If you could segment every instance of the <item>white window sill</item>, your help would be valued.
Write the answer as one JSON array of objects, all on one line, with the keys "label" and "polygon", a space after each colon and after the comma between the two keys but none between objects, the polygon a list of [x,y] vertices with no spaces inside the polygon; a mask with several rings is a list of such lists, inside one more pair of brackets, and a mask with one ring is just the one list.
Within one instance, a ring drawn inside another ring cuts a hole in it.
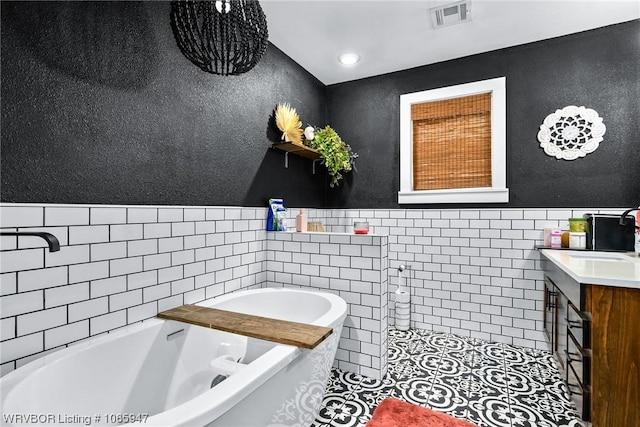
[{"label": "white window sill", "polygon": [[[506,180],[506,77],[497,78],[406,94],[400,96],[400,186],[398,194],[398,203],[403,204],[473,203],[506,203],[510,200]],[[466,96],[476,95],[482,93],[491,93],[491,153],[492,159],[491,168],[492,174],[491,187],[413,191],[413,122],[411,118],[411,108],[413,104],[449,99]]]},{"label": "white window sill", "polygon": [[398,204],[427,204],[450,203],[507,203],[509,200],[509,188],[464,188],[462,189],[430,190],[418,191],[411,191],[407,192],[403,191],[398,192]]}]

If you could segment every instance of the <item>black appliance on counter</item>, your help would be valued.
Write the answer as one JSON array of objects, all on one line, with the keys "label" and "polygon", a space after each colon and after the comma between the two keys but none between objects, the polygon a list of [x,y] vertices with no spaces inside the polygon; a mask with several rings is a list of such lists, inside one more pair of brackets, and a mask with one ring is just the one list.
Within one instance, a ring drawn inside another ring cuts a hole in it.
[{"label": "black appliance on counter", "polygon": [[634,238],[636,225],[634,216],[628,215],[624,218],[623,225],[620,224],[621,215],[605,214],[584,214],[583,216],[586,220],[586,249],[600,251],[634,251]]}]

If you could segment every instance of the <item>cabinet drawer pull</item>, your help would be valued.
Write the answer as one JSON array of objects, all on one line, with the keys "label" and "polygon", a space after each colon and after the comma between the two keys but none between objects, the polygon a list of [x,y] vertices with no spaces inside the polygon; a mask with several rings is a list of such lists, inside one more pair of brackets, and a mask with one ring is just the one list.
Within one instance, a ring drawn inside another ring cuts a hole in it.
[{"label": "cabinet drawer pull", "polygon": [[579,384],[574,384],[570,382],[567,382],[568,390],[570,395],[584,396],[587,399],[590,394],[590,389],[588,386],[584,387]]},{"label": "cabinet drawer pull", "polygon": [[558,292],[554,291],[548,290],[547,295],[548,295],[547,300],[547,309],[550,309],[555,308],[556,304],[555,303],[555,298],[558,294]]},{"label": "cabinet drawer pull", "polygon": [[576,348],[582,357],[583,358],[590,358],[591,356],[591,350],[589,349],[585,349],[578,343],[576,339],[570,331],[569,330],[567,334],[570,339],[571,339],[572,343]]},{"label": "cabinet drawer pull", "polygon": [[582,329],[583,327],[583,322],[581,321],[570,320],[568,317],[564,319],[567,323],[568,327],[571,329]]},{"label": "cabinet drawer pull", "polygon": [[590,314],[586,312],[584,312],[580,310],[570,301],[568,301],[568,305],[582,321],[583,322],[590,322]]},{"label": "cabinet drawer pull", "polygon": [[[566,380],[566,382],[571,392],[571,387],[579,388],[583,392],[589,386],[584,384],[581,374],[580,377],[576,371],[576,370],[571,361],[567,358],[568,362],[567,366],[568,370]],[[576,382],[574,385],[569,379],[570,375],[568,374],[570,370]],[[564,353],[568,356],[566,349]],[[574,393],[579,395],[583,393],[581,393]]]},{"label": "cabinet drawer pull", "polygon": [[582,396],[584,392],[582,388],[579,384],[575,384],[568,382],[567,381],[568,390],[571,396],[572,395],[577,395]]},{"label": "cabinet drawer pull", "polygon": [[577,353],[572,353],[565,349],[566,350],[564,350],[567,361],[567,363],[571,364],[573,362],[581,362],[582,360],[582,355]]}]

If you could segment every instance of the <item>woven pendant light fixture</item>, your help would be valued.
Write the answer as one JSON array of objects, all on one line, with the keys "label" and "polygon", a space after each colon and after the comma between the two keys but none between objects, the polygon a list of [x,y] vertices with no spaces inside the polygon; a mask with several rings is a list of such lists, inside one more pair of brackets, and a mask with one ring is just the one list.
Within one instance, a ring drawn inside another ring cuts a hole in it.
[{"label": "woven pendant light fixture", "polygon": [[212,0],[208,1],[186,0],[173,0],[171,6],[171,23],[178,47],[190,61],[206,72],[222,75],[238,75],[249,71],[259,62],[267,48],[268,40],[268,32],[266,18],[258,1],[246,0]]}]

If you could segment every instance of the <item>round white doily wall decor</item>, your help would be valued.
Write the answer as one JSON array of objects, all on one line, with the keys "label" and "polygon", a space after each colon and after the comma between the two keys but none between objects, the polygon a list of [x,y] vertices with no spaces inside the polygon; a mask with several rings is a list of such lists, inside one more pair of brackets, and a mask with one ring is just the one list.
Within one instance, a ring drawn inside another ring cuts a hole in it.
[{"label": "round white doily wall decor", "polygon": [[540,146],[547,155],[556,157],[557,159],[572,160],[583,157],[597,149],[606,131],[606,127],[596,111],[582,106],[568,106],[549,115],[544,119],[537,136]]}]

